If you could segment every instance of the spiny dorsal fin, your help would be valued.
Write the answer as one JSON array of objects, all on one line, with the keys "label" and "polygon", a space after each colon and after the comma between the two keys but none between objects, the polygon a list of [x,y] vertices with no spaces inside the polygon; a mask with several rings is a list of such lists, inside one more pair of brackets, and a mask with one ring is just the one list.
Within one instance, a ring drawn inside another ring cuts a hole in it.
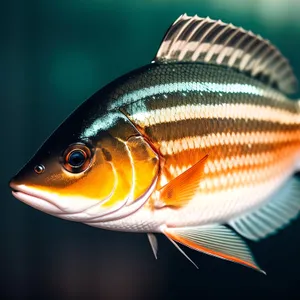
[{"label": "spiny dorsal fin", "polygon": [[201,18],[197,16],[191,17],[184,14],[177,19],[167,32],[163,40],[155,58],[155,62],[172,62],[176,61],[185,62],[201,62],[227,66],[249,74],[254,77],[276,87],[284,93],[292,93],[297,91],[297,80],[289,63],[285,57],[269,41],[264,39],[260,36],[236,26],[207,18]]}]

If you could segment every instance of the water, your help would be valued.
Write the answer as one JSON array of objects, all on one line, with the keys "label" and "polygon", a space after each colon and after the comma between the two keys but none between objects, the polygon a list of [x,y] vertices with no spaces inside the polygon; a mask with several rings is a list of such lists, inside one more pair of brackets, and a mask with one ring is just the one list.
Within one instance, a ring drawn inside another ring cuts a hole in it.
[{"label": "water", "polygon": [[110,232],[55,218],[35,210],[14,199],[11,195],[7,183],[11,176],[27,161],[37,148],[67,115],[77,106],[101,87],[126,72],[150,62],[154,56],[165,31],[176,18],[184,12],[222,19],[260,34],[275,43],[291,62],[300,79],[300,38],[299,1],[269,0],[246,1],[234,0],[159,0],[153,1],[119,0],[92,0],[88,1],[70,0],[28,1],[15,0],[3,2],[0,59],[1,93],[1,188],[1,296],[16,299],[92,299],[169,299],[206,298],[215,299],[231,297],[271,299],[288,295],[291,300],[300,283],[298,272],[300,265],[300,220],[296,221],[285,230],[259,243],[249,243],[259,264],[269,275],[264,276],[254,271],[186,249],[188,253],[201,269],[196,270],[163,236],[159,236],[159,259],[155,261],[145,235]]}]

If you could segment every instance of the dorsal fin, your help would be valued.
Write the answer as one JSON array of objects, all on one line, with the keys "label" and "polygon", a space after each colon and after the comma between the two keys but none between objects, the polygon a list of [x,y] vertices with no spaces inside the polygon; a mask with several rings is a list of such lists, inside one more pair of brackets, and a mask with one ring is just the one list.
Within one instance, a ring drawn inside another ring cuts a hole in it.
[{"label": "dorsal fin", "polygon": [[289,63],[285,57],[268,41],[257,35],[236,26],[207,18],[201,18],[197,16],[191,17],[184,14],[178,18],[168,30],[162,42],[154,61],[157,62],[201,62],[227,66],[249,74],[253,77],[257,78],[277,88],[285,93],[293,93],[297,91],[297,80]]}]

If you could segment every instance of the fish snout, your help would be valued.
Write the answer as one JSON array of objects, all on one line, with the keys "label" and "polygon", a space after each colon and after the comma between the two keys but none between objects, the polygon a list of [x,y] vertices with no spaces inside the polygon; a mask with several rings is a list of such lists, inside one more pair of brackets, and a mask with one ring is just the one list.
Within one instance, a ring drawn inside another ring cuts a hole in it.
[{"label": "fish snout", "polygon": [[10,188],[14,191],[16,191],[18,186],[17,182],[14,176],[13,179],[12,177],[8,184]]}]

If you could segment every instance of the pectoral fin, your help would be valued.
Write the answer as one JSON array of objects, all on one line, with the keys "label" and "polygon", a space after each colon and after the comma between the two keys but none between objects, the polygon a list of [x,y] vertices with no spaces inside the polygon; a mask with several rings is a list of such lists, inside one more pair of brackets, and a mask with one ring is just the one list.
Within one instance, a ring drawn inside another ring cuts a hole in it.
[{"label": "pectoral fin", "polygon": [[166,228],[163,233],[170,239],[198,251],[243,265],[254,269],[265,274],[265,272],[259,268],[245,242],[231,230],[223,225],[209,225],[205,226],[182,228]]},{"label": "pectoral fin", "polygon": [[160,205],[157,205],[157,207],[171,206],[177,208],[181,207],[187,204],[192,198],[195,194],[199,186],[201,179],[203,175],[205,163],[209,155],[206,155],[198,162],[190,168],[177,177],[172,180],[160,189]]}]

